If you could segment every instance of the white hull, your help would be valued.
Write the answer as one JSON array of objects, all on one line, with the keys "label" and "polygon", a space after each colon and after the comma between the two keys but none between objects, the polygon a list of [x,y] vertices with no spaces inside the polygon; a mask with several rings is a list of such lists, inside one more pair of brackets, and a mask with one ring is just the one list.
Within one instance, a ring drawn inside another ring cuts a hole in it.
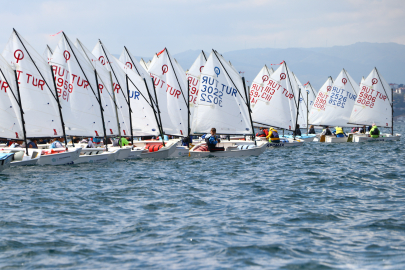
[{"label": "white hull", "polygon": [[10,166],[11,161],[13,157],[13,155],[11,155],[9,156],[4,159],[0,160],[0,172],[4,170],[5,169],[9,168]]},{"label": "white hull", "polygon": [[79,158],[74,161],[74,164],[89,163],[108,163],[113,162],[117,159],[118,153],[117,151],[113,152],[105,151],[105,148],[84,148],[83,150],[82,148]]},{"label": "white hull", "polygon": [[[82,148],[78,148],[74,150],[70,150],[66,152],[52,154],[46,155],[42,154],[40,159],[38,160],[38,164],[41,165],[56,165],[73,164],[74,161],[79,158],[80,154]],[[53,149],[56,150],[62,150],[65,148],[60,148],[62,149]],[[50,151],[52,150],[47,150]]]},{"label": "white hull", "polygon": [[194,146],[189,152],[191,157],[207,157],[211,156],[218,157],[235,157],[254,156],[258,156],[266,150],[267,146],[267,142],[263,141],[258,141],[256,146],[252,148],[246,149],[239,149],[238,146],[241,145],[248,145],[253,146],[254,142],[247,143],[244,141],[227,141],[225,142],[218,143],[218,147],[225,147],[225,151],[217,151],[213,152],[205,151],[197,151],[195,150],[202,146],[206,146],[205,142],[200,143]]},{"label": "white hull", "polygon": [[169,157],[188,157],[189,155],[189,148],[188,148],[185,146],[181,146],[177,145],[175,150],[173,154]]},{"label": "white hull", "polygon": [[280,143],[274,143],[268,142],[266,138],[262,137],[258,138],[258,141],[265,142],[266,142],[267,147],[291,147],[302,146],[304,142],[305,141],[303,141],[299,139],[295,140],[291,139],[285,140],[287,139],[281,139]]},{"label": "white hull", "polygon": [[131,149],[131,151],[129,155],[128,159],[137,159],[141,158],[141,155],[143,150],[137,149]]},{"label": "white hull", "polygon": [[399,134],[395,134],[397,135],[393,136],[390,134],[383,134],[383,137],[375,138],[370,137],[366,136],[355,136],[353,140],[353,142],[373,142],[380,141],[378,142],[387,141],[399,141],[401,137],[401,135]]},{"label": "white hull", "polygon": [[[300,137],[302,136],[297,136],[296,139],[297,140],[304,142],[313,142],[316,137],[317,136],[306,137],[308,136]],[[290,141],[294,140],[293,139],[292,137],[280,137],[280,139],[288,139]]]},{"label": "white hull", "polygon": [[26,154],[26,149],[24,148],[4,148],[6,149],[1,149],[1,152],[6,153],[14,153],[14,156],[10,164],[10,166],[14,167],[17,166],[36,165],[41,156],[41,150],[37,149],[31,149],[33,148],[28,149],[28,157]]},{"label": "white hull", "polygon": [[116,152],[117,150],[121,150],[117,152],[118,154],[117,158],[115,159],[120,160],[126,159],[130,156],[131,152],[132,146],[125,146],[121,148],[119,146],[115,147],[111,146],[111,148],[109,145],[108,150],[110,152]]}]

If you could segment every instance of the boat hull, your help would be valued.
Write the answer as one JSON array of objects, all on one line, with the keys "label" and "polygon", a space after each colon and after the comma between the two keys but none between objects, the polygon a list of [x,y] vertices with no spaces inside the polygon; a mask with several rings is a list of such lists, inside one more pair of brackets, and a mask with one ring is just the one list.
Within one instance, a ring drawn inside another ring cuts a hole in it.
[{"label": "boat hull", "polygon": [[79,158],[82,147],[72,151],[71,150],[66,152],[46,155],[41,155],[41,157],[38,161],[39,166],[40,165],[58,165],[73,164],[74,161]]},{"label": "boat hull", "polygon": [[353,142],[376,142],[393,141],[399,141],[401,137],[401,135],[399,134],[395,134],[397,135],[393,136],[389,134],[390,135],[383,136],[385,137],[374,138],[366,136],[355,136],[353,140]]},{"label": "boat hull", "polygon": [[238,146],[244,145],[253,146],[254,142],[248,143],[241,141],[236,141],[240,144],[230,141],[223,143],[219,143],[218,147],[225,147],[225,151],[217,151],[213,152],[205,151],[194,151],[202,146],[206,146],[206,143],[200,143],[193,147],[189,152],[191,157],[235,157],[258,156],[264,152],[267,148],[267,142],[262,141],[258,141],[256,146],[246,149],[239,149]]},{"label": "boat hull", "polygon": [[105,149],[91,148],[85,148],[87,149],[82,149],[81,154],[78,159],[74,160],[74,164],[89,163],[108,163],[113,162],[117,159],[118,153],[117,151],[112,152],[108,151],[105,151]]}]

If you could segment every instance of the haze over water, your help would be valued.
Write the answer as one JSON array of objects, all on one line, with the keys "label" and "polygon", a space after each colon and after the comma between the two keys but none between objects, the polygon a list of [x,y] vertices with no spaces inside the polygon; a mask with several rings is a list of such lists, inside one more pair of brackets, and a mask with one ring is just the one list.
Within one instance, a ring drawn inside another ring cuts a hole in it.
[{"label": "haze over water", "polygon": [[[403,269],[405,265],[405,228],[404,139],[398,142],[329,144],[311,143],[292,149],[269,149],[259,157],[151,160],[120,161],[106,165],[93,164],[15,168],[0,173],[0,269],[22,268],[79,269],[109,268],[114,269],[241,269]],[[405,127],[396,125],[396,132],[404,134]]]}]

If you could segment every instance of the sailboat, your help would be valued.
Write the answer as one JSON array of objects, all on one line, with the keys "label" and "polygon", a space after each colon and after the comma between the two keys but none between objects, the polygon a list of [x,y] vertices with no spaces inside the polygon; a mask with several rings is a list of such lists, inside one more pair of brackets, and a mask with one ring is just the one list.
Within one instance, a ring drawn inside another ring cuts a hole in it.
[{"label": "sailboat", "polygon": [[[63,31],[62,36],[52,56],[52,64],[55,76],[55,81],[61,92],[61,97],[62,112],[65,118],[66,133],[70,136],[85,137],[89,138],[96,137],[106,139],[107,132],[105,122],[103,105],[100,94],[102,86],[99,81],[99,74],[80,51],[66,35]],[[84,163],[88,162],[93,163],[111,162],[117,159],[121,153],[118,151],[110,152],[106,149],[83,148],[80,157],[75,163]],[[72,139],[72,148],[82,148],[82,145],[75,145]]]},{"label": "sailboat", "polygon": [[257,101],[258,96],[259,98],[259,93],[261,93],[263,88],[264,88],[268,81],[270,77],[274,72],[273,68],[270,69],[265,65],[256,76],[254,79],[250,88],[250,103],[252,108],[254,107]]},{"label": "sailboat", "polygon": [[360,87],[359,95],[357,97],[348,122],[349,124],[370,126],[374,124],[380,127],[391,128],[391,134],[380,134],[380,138],[373,138],[368,135],[363,135],[356,134],[353,138],[353,142],[378,141],[395,141],[400,140],[401,135],[396,133],[394,137],[393,126],[393,91],[385,80],[376,68],[374,68],[365,80],[363,77]]},{"label": "sailboat", "polygon": [[147,65],[143,58],[141,58],[140,63],[140,64],[146,71],[148,69]]},{"label": "sailboat", "polygon": [[[26,138],[35,138],[64,137],[66,146],[66,138],[64,120],[61,110],[59,93],[54,81],[52,69],[48,64],[21,36],[14,28],[11,37],[2,55],[12,67],[15,68],[17,81],[16,85],[20,94],[19,105],[23,112],[25,118],[21,120],[25,129],[25,133],[23,137],[27,146]],[[42,165],[53,165],[70,164],[78,158],[81,149],[70,150],[66,148],[60,148],[58,149],[42,149],[40,158],[36,163]],[[33,158],[31,150],[27,150],[28,154],[21,160],[29,160]],[[20,164],[24,165],[25,161]]]},{"label": "sailboat", "polygon": [[[279,128],[294,131],[297,125],[299,108],[298,98],[300,94],[300,90],[295,79],[294,78],[285,61],[283,61],[278,69],[272,74],[264,87],[259,91],[256,104],[252,111],[252,118],[256,126],[271,127]],[[293,137],[292,139],[281,139],[281,143],[269,143],[268,146],[275,147],[298,146],[304,143],[300,140]],[[295,93],[298,93],[297,97]]]},{"label": "sailboat", "polygon": [[[106,68],[111,71],[113,78],[113,82],[127,93],[128,114],[130,118],[130,132],[132,145],[135,146],[130,153],[140,152],[140,158],[166,158],[175,148],[175,141],[164,144],[163,142],[139,141],[133,140],[133,136],[156,136],[161,134],[160,123],[157,116],[157,106],[150,92],[153,88],[153,84],[146,82],[145,73],[143,68],[137,65],[129,51],[124,47],[124,52],[125,64],[117,59],[107,51],[103,43],[100,40],[92,52],[97,56],[105,57],[107,61]],[[120,91],[119,95],[124,95],[124,91]],[[120,107],[120,111],[125,109]]]},{"label": "sailboat", "polygon": [[[9,66],[4,58],[0,54],[0,113],[2,117],[0,119],[0,138],[20,140],[27,142],[24,121],[24,113],[20,101],[20,92],[16,82],[16,71]],[[8,166],[27,165],[32,165],[36,164],[40,157],[42,151],[36,150],[28,151],[27,144],[25,148],[0,148],[0,170],[1,170]],[[11,162],[8,161],[8,155],[9,153],[12,158]]]},{"label": "sailboat", "polygon": [[[165,47],[154,59],[149,67],[148,71],[153,80],[153,85],[156,98],[156,103],[159,109],[159,117],[163,133],[167,135],[182,137],[187,137],[190,133],[190,114],[188,104],[188,87],[186,75],[184,71],[172,57]],[[179,140],[175,140],[176,146],[175,152],[179,144]],[[172,143],[169,139],[168,143]]]},{"label": "sailboat", "polygon": [[[358,93],[358,85],[344,68],[333,83],[331,86],[332,79],[330,77],[319,92],[316,100],[311,110],[309,118],[309,125],[326,126],[353,127],[348,121]],[[321,142],[346,142],[351,141],[351,136],[347,137],[338,138],[334,136],[325,136],[320,139]]]},{"label": "sailboat", "polygon": [[[217,51],[212,50],[201,73],[201,80],[197,98],[197,105],[194,110],[191,134],[206,134],[210,132],[211,128],[215,127],[218,135],[250,135],[254,137],[254,132],[253,125],[250,113],[249,98],[247,93],[244,80]],[[223,140],[217,146],[224,147],[225,151],[210,152],[205,142],[198,143],[190,151],[191,157],[203,157],[207,156],[228,157],[259,155],[264,152],[266,146],[266,142],[229,141]]]}]

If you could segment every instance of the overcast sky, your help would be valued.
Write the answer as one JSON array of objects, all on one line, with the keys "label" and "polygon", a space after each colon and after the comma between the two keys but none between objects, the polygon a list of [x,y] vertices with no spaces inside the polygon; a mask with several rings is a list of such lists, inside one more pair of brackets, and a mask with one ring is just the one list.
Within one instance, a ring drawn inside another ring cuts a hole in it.
[{"label": "overcast sky", "polygon": [[125,44],[133,54],[139,56],[150,56],[166,47],[173,54],[189,50],[214,48],[220,52],[225,52],[247,48],[257,48],[320,47],[352,44],[358,42],[393,42],[405,44],[405,0],[323,0],[309,1],[293,0],[275,1],[271,0],[231,1],[212,0],[207,1],[199,0],[146,0],[140,1],[106,0],[88,1],[84,0],[54,1],[44,1],[21,0],[17,1],[3,1],[0,10],[0,47],[2,51],[10,36],[13,26],[41,55],[47,43],[54,49],[61,35],[49,36],[62,30],[72,39],[79,38],[90,50],[94,47],[98,39],[102,40],[111,53],[120,54]]}]

